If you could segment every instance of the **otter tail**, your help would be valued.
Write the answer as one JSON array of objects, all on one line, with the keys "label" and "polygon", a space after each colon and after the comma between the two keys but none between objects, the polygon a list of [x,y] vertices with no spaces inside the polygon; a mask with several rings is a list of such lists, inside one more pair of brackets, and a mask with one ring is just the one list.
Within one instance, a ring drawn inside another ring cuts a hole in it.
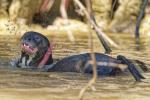
[{"label": "otter tail", "polygon": [[141,79],[145,79],[143,75],[141,75],[141,74],[137,69],[135,65],[129,60],[125,57],[121,55],[117,56],[117,59],[123,61],[121,62],[128,65],[128,68],[131,73],[136,81],[141,81]]}]

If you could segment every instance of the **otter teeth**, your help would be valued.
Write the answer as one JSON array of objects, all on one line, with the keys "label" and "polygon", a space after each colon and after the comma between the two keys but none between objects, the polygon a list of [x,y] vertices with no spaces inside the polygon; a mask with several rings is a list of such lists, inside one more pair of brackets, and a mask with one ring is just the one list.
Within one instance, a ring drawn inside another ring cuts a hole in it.
[{"label": "otter teeth", "polygon": [[31,48],[29,46],[26,47]]},{"label": "otter teeth", "polygon": [[30,48],[30,46],[28,45],[24,45],[26,44],[22,45],[28,48]]}]

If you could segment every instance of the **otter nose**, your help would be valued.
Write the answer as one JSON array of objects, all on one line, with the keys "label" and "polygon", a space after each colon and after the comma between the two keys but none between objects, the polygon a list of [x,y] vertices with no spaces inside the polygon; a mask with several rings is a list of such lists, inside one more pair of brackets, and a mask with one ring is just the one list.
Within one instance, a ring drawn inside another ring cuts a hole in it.
[{"label": "otter nose", "polygon": [[27,42],[23,42],[22,45],[24,45],[28,46],[28,43]]},{"label": "otter nose", "polygon": [[28,46],[28,43],[27,42],[23,43],[27,46]]}]

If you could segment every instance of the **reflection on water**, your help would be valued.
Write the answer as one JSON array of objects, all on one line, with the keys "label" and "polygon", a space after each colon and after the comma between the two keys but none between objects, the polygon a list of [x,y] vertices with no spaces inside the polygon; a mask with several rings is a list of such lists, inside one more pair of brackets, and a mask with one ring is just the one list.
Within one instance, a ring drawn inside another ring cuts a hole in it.
[{"label": "reflection on water", "polygon": [[[13,36],[1,36],[0,39],[0,77],[0,99],[3,100],[23,100],[21,99],[28,100],[76,100],[78,96],[79,91],[88,81],[91,77],[91,75],[85,75],[78,73],[62,73],[52,72],[48,73],[44,72],[39,72],[23,70],[16,70],[8,69],[9,64],[8,62],[17,55],[19,55],[19,38],[17,39]],[[144,75],[147,79],[140,83],[135,83],[132,77],[126,76],[106,77],[102,77],[98,78],[96,85],[96,91],[89,90],[85,95],[85,100],[101,100],[99,99],[106,100],[143,100],[150,99],[150,73],[144,73]],[[110,34],[110,36],[121,48],[117,49],[113,48],[112,56],[116,57],[116,56],[120,54],[124,55],[129,58],[138,59],[143,61],[150,65],[150,59],[149,61],[150,53],[149,55],[150,49],[150,37],[142,37],[140,46],[135,45],[134,38],[129,34]],[[52,42],[53,47],[53,58],[62,58],[66,56],[89,51],[88,42],[88,35],[83,34],[79,34],[75,35],[75,39],[76,39],[75,43],[71,43],[67,37],[67,35],[60,35],[52,36],[48,36]],[[94,35],[94,48],[96,52],[104,52],[104,51],[98,39]]]}]

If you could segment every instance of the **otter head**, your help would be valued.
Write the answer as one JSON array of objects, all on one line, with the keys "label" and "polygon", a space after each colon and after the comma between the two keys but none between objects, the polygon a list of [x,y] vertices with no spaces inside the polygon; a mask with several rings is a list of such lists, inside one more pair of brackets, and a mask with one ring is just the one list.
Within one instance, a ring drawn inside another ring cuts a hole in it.
[{"label": "otter head", "polygon": [[[52,55],[51,51],[50,46],[49,40],[43,35],[37,32],[31,31],[27,32],[21,37],[21,50],[22,54],[21,57],[22,55],[21,59],[21,61],[24,56],[25,58],[25,65],[30,66],[38,66],[38,64],[42,63],[40,62],[45,62],[42,64],[46,65],[51,64],[53,62]],[[49,57],[45,58],[46,54]],[[46,61],[41,61],[44,59],[46,59]]]}]

